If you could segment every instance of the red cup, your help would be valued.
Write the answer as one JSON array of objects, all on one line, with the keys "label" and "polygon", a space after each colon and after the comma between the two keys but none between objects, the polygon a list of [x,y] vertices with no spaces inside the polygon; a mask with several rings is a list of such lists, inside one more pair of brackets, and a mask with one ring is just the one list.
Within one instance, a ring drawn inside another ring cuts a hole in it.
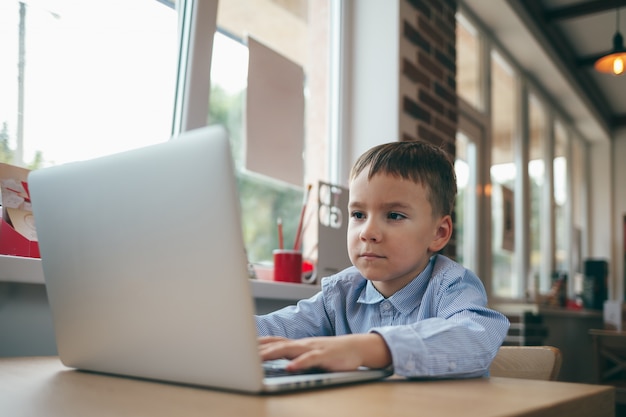
[{"label": "red cup", "polygon": [[297,250],[285,249],[277,249],[273,251],[274,269],[274,281],[280,282],[301,283],[302,281],[302,252]]}]

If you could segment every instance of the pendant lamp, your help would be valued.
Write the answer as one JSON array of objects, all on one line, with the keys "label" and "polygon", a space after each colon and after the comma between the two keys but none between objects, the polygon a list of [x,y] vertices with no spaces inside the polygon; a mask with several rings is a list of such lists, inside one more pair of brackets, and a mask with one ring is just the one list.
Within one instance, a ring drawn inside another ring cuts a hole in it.
[{"label": "pendant lamp", "polygon": [[606,55],[600,58],[595,62],[594,67],[599,72],[617,75],[625,74],[626,68],[626,49],[624,45],[623,37],[619,31],[619,9],[617,9],[616,18],[616,32],[613,38],[613,50]]}]

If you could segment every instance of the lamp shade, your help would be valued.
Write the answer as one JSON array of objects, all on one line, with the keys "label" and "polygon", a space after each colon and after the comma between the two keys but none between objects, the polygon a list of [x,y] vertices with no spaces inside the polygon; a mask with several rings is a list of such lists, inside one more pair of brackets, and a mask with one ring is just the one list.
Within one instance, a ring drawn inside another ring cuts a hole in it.
[{"label": "lamp shade", "polygon": [[613,40],[613,50],[608,54],[602,57],[595,62],[594,67],[598,72],[609,73],[616,75],[622,75],[626,69],[626,48],[624,47],[623,38],[619,31],[615,33]]},{"label": "lamp shade", "polygon": [[606,73],[610,73],[615,75],[619,75],[623,74],[626,69],[626,52],[615,52],[617,53],[612,53],[601,58],[594,64],[595,69],[600,72]]}]

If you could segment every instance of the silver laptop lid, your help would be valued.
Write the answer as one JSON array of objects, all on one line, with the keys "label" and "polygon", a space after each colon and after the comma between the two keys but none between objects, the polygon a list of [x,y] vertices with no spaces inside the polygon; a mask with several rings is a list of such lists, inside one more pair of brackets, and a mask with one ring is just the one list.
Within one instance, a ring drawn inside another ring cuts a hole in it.
[{"label": "silver laptop lid", "polygon": [[185,133],[165,143],[91,160],[42,169],[31,173],[29,181],[47,291],[52,312],[60,358],[67,366],[96,371],[248,391],[260,391],[262,382],[262,373],[258,356],[245,250],[242,238],[239,204],[227,134],[221,127],[209,127]]}]

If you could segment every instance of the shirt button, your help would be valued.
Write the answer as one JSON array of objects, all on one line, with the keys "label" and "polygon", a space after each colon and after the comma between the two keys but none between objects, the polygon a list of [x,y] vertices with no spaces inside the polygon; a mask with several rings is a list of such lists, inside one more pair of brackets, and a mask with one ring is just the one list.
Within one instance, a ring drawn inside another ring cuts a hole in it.
[{"label": "shirt button", "polygon": [[456,363],[454,362],[450,362],[449,365],[449,370],[455,370],[456,368]]},{"label": "shirt button", "polygon": [[386,311],[390,310],[391,307],[389,302],[387,301],[385,301],[384,303],[383,301],[382,308],[385,312]]}]

